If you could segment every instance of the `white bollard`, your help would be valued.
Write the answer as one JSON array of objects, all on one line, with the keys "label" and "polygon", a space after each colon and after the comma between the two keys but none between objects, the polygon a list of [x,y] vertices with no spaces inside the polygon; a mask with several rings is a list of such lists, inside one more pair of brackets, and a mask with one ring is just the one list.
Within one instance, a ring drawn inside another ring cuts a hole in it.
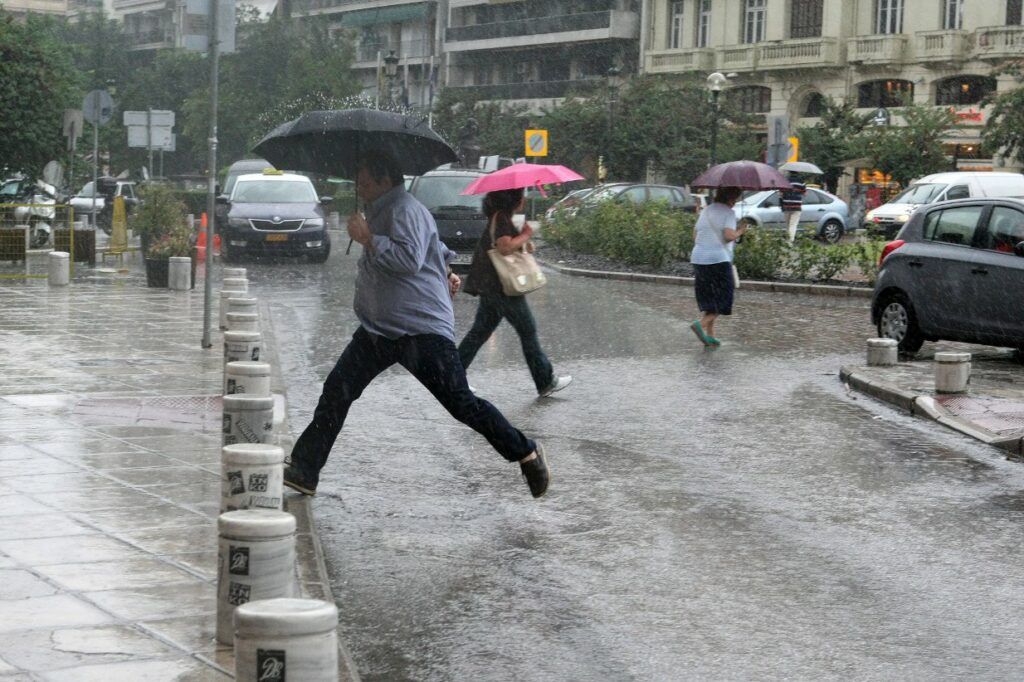
[{"label": "white bollard", "polygon": [[243,279],[247,279],[247,269],[240,267],[222,267],[222,279],[231,279],[236,278]]},{"label": "white bollard", "polygon": [[267,396],[249,396],[242,394],[238,395],[226,395],[222,397],[223,409],[222,446],[240,443],[270,443],[273,431],[273,412],[274,398]]},{"label": "white bollard", "polygon": [[168,285],[169,289],[179,291],[187,291],[191,289],[191,278],[192,266],[190,257],[170,257],[168,269]]},{"label": "white bollard", "polygon": [[70,253],[54,251],[49,253],[48,260],[48,285],[54,287],[67,286],[70,281]]},{"label": "white bollard", "polygon": [[340,212],[336,211],[331,211],[328,215],[328,229],[336,230],[340,230],[341,223]]},{"label": "white bollard", "polygon": [[252,508],[281,509],[283,497],[283,471],[284,453],[281,447],[267,444],[246,443],[223,446],[221,459],[222,471],[221,512]]},{"label": "white bollard", "polygon": [[295,590],[295,517],[284,511],[254,509],[227,512],[220,515],[218,522],[219,533],[216,637],[219,643],[230,644],[233,640],[233,612],[236,607],[254,600],[294,596]]},{"label": "white bollard", "polygon": [[227,299],[227,313],[244,313],[258,315],[258,299],[244,294],[237,294]]},{"label": "white bollard", "polygon": [[228,300],[233,297],[243,297],[247,295],[247,291],[242,290],[225,288],[220,291],[219,322],[220,329],[224,330],[228,329],[227,317],[228,309]]},{"label": "white bollard", "polygon": [[227,331],[224,335],[224,356],[225,364],[238,361],[259,361],[262,351],[262,337],[259,332],[239,331],[235,332]]},{"label": "white bollard", "polygon": [[224,290],[248,292],[248,280],[243,277],[226,277],[222,279],[221,285]]},{"label": "white bollard", "polygon": [[258,314],[252,313],[237,313],[229,312],[226,314],[228,331],[249,331],[256,332],[260,331]]},{"label": "white bollard", "polygon": [[898,343],[895,339],[881,338],[871,338],[867,340],[867,366],[893,366],[897,364],[898,356]]},{"label": "white bollard", "polygon": [[242,394],[263,397],[271,395],[270,386],[270,367],[268,363],[252,361],[232,361],[225,364],[223,395]]},{"label": "white bollard", "polygon": [[935,356],[935,389],[937,393],[958,393],[965,392],[970,378],[971,364],[971,354],[966,352],[937,352]]},{"label": "white bollard", "polygon": [[235,638],[234,642],[235,678],[238,682],[256,682],[266,680],[314,682],[336,682],[338,678],[337,608],[333,603],[318,600],[279,598],[255,601],[239,606],[234,613]]}]

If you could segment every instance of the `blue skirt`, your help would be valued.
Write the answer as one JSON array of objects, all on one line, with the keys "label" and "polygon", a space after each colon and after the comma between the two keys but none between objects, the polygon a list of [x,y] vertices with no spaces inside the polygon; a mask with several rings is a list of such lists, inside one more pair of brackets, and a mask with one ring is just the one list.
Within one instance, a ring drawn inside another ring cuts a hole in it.
[{"label": "blue skirt", "polygon": [[721,262],[708,265],[694,264],[695,284],[695,295],[699,310],[704,313],[716,313],[722,315],[731,315],[735,288],[731,262]]}]

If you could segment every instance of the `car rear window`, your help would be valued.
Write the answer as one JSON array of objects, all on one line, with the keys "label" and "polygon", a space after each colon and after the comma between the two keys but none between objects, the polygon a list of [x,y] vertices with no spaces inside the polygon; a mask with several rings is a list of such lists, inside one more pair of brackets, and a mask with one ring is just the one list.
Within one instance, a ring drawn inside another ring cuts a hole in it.
[{"label": "car rear window", "polygon": [[412,195],[432,211],[443,208],[466,208],[478,211],[482,210],[482,195],[464,195],[460,193],[479,176],[421,176],[413,182],[411,191]]},{"label": "car rear window", "polygon": [[923,235],[926,240],[953,244],[972,245],[977,224],[984,208],[983,206],[961,206],[932,212],[927,215],[924,226]]},{"label": "car rear window", "polygon": [[310,182],[273,180],[250,180],[248,181],[241,181],[236,184],[232,198],[234,202],[251,203],[314,203],[318,200],[314,188]]},{"label": "car rear window", "polygon": [[939,184],[927,183],[912,185],[895,197],[890,199],[888,203],[895,204],[928,204],[935,200],[937,197],[946,186],[945,184]]}]

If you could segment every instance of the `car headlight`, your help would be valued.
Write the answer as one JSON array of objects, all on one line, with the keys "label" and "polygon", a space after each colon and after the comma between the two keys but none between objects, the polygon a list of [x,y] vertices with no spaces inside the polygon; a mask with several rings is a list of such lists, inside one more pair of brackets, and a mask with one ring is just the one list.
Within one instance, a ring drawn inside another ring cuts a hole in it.
[{"label": "car headlight", "polygon": [[910,215],[908,214],[903,214],[896,217],[895,222],[900,223],[906,223],[910,219]]},{"label": "car headlight", "polygon": [[314,228],[322,228],[324,225],[324,220],[320,218],[314,218],[312,219],[306,219],[304,222],[304,226]]},{"label": "car headlight", "polygon": [[865,217],[865,221],[870,221],[874,220],[874,211],[872,211],[874,210],[868,211]]},{"label": "car headlight", "polygon": [[230,227],[239,228],[248,228],[250,225],[248,219],[238,218],[230,218],[228,222],[229,222]]}]

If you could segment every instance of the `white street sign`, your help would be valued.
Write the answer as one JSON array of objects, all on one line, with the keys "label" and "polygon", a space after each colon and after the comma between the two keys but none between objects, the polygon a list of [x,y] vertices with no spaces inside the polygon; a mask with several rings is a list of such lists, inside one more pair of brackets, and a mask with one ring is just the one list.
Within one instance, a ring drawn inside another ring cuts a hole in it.
[{"label": "white street sign", "polygon": [[128,133],[128,146],[133,147],[150,148],[157,149],[170,146],[173,134],[170,127],[160,127],[154,126],[149,129],[151,137],[147,134],[147,130],[146,126],[141,126],[131,125],[127,127]]},{"label": "white street sign", "polygon": [[[128,126],[144,126],[148,125],[172,128],[175,123],[175,112],[167,110],[153,110],[149,112],[145,111],[127,111],[123,112],[123,125]],[[149,117],[147,120],[147,113]]]},{"label": "white street sign", "polygon": [[63,124],[62,131],[64,136],[76,139],[82,135],[84,123],[83,110],[65,109],[63,116]]},{"label": "white street sign", "polygon": [[[186,0],[178,46],[187,49],[200,52],[206,52],[209,46],[208,30],[209,24],[210,0]],[[230,53],[235,51],[235,28],[236,24],[235,9],[235,0],[217,0],[218,51],[222,54]]]}]

